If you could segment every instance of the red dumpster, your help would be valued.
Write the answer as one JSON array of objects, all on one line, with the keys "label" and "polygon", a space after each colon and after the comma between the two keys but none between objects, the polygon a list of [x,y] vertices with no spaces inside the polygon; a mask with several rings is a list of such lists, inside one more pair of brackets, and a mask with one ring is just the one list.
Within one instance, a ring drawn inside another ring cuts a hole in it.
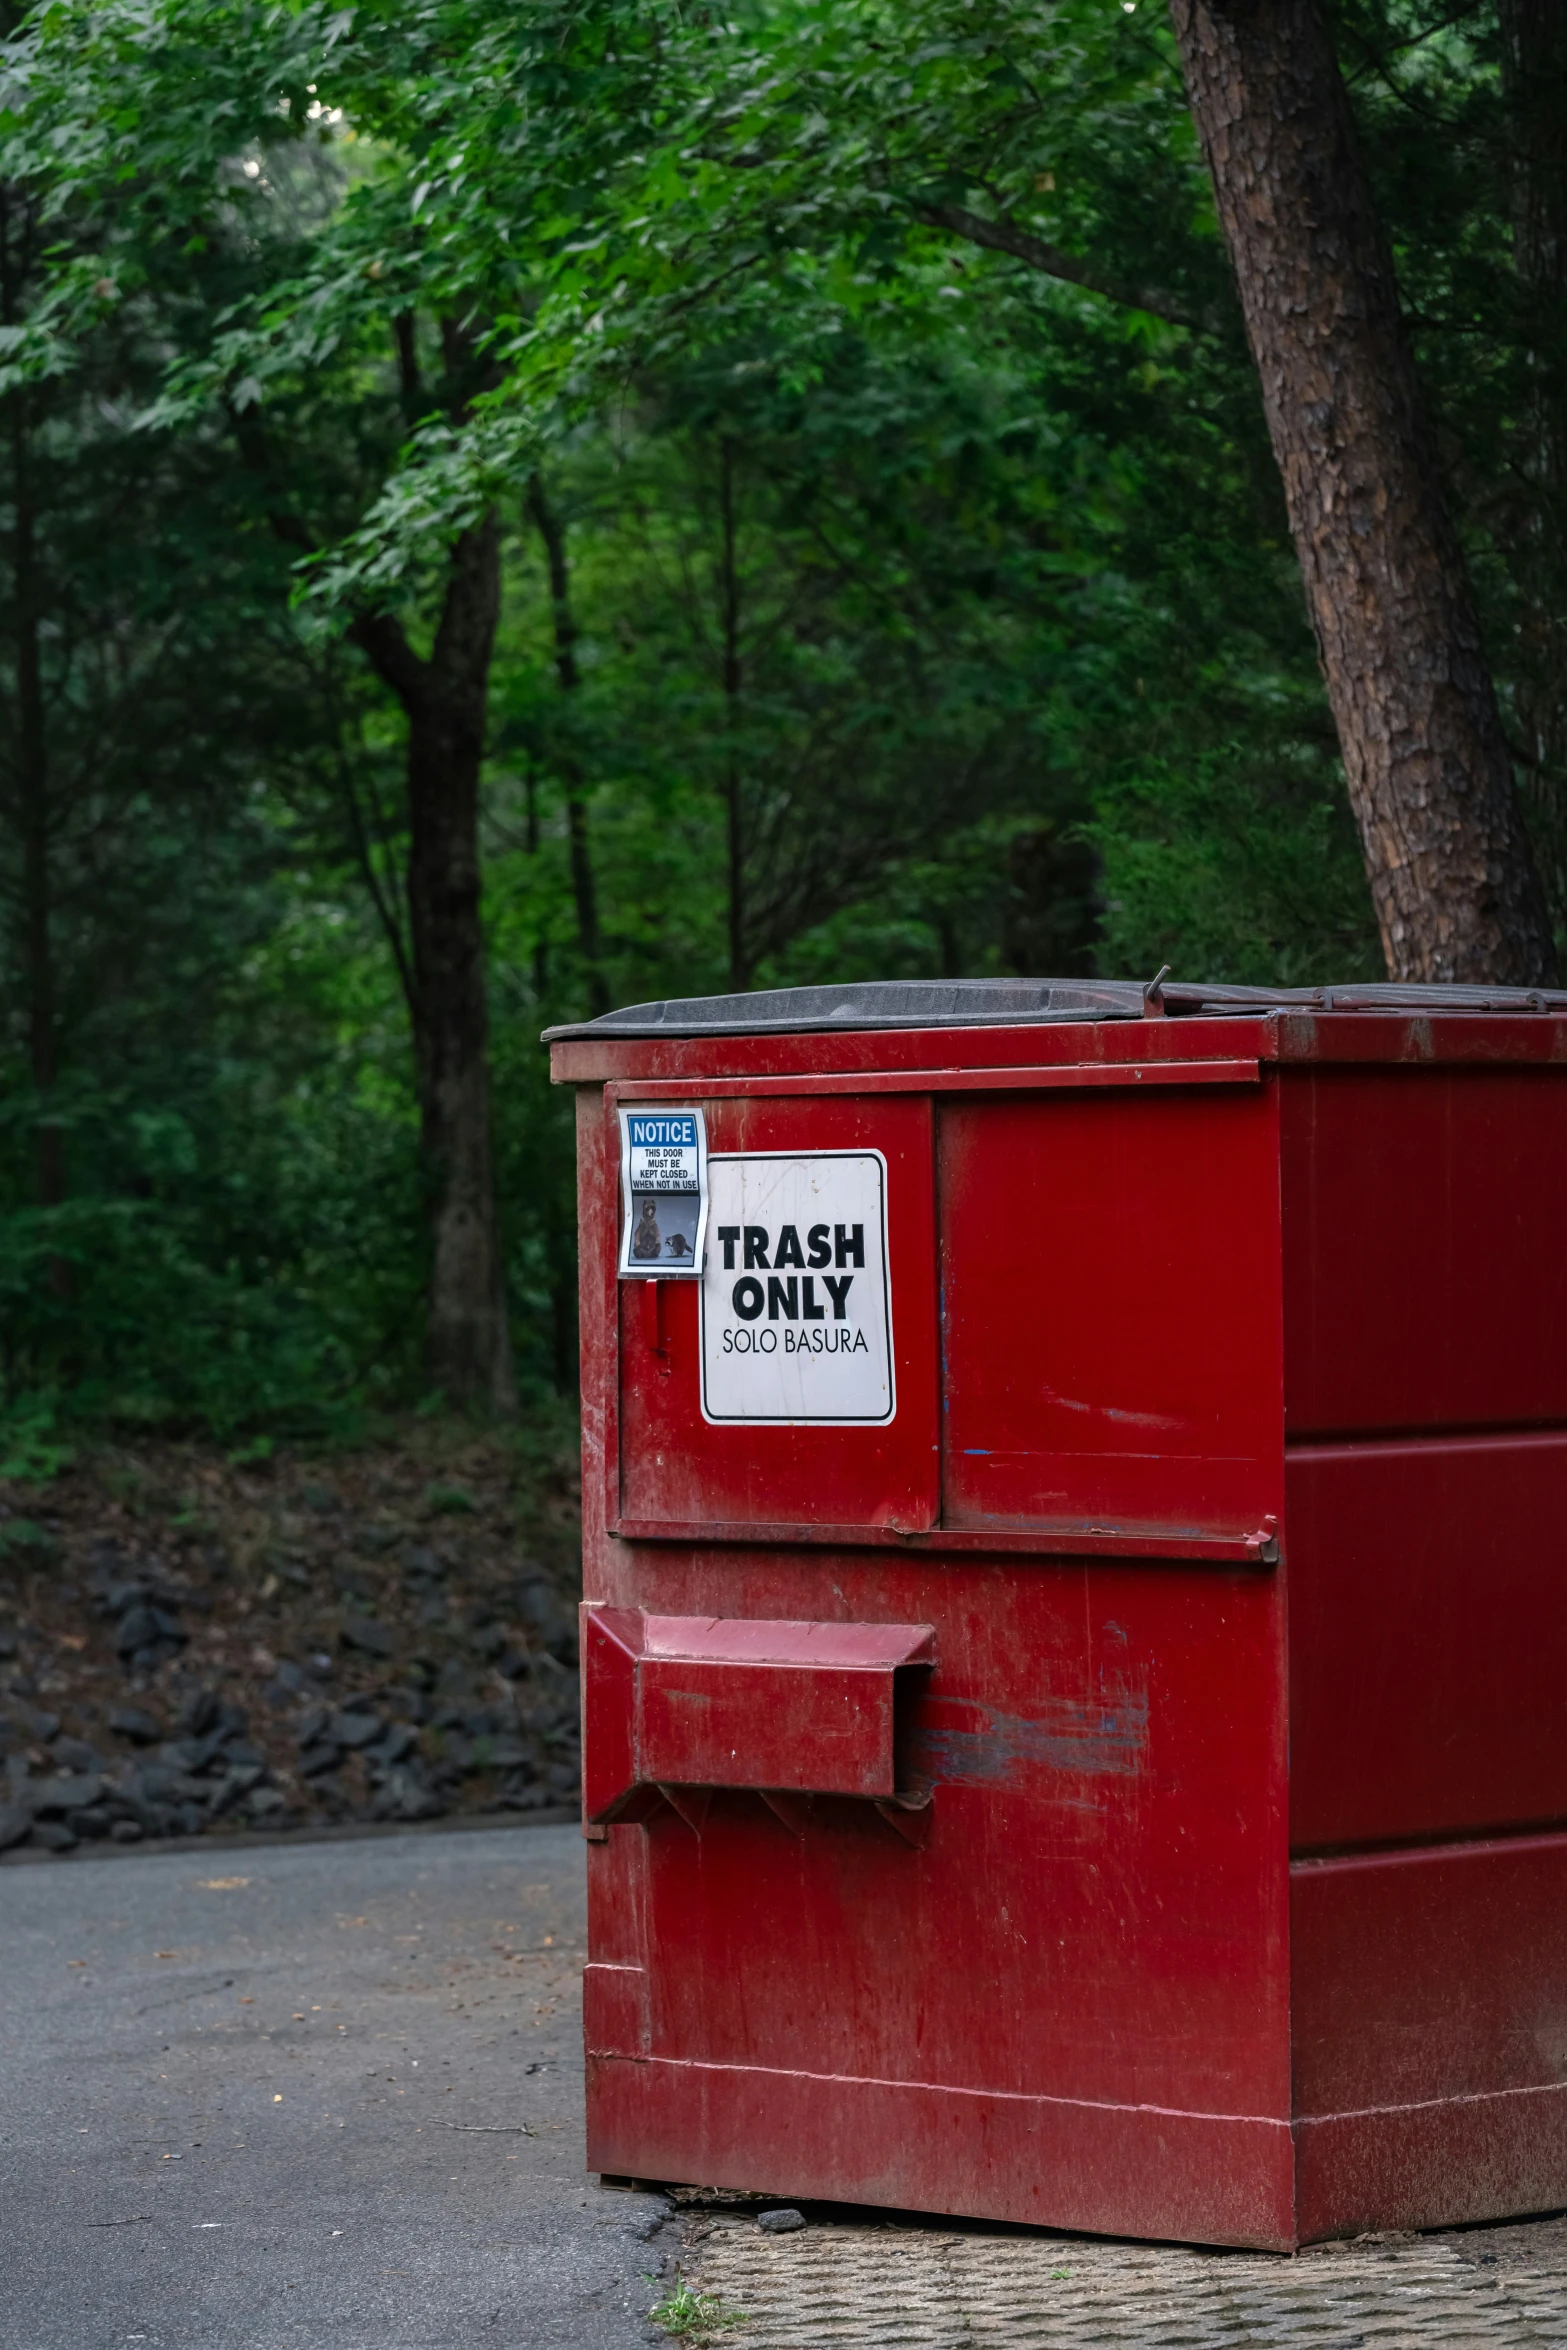
[{"label": "red dumpster", "polygon": [[1567,1246],[1567,995],[1372,988],[1292,992],[1021,982],[857,986],[646,1006],[552,1034],[555,1078],[578,1088],[586,1549],[583,1660],[591,1947],[585,1989],[590,2164],[603,2172],[1101,2231],[1284,2248],[1339,2232],[1463,2221],[1567,2203]]}]

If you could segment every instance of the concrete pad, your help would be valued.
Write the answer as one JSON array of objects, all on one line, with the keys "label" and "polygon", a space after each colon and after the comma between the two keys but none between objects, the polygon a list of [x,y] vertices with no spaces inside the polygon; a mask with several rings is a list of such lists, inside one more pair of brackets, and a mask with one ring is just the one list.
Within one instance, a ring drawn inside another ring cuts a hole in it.
[{"label": "concrete pad", "polygon": [[693,2290],[709,2298],[714,2340],[730,2339],[752,2350],[1177,2350],[1444,2350],[1567,2350],[1567,2227],[1558,2219],[1424,2236],[1380,2236],[1315,2247],[1292,2257],[913,2221],[810,2213],[806,2228],[771,2235],[752,2216],[732,2212],[691,2215],[681,2270]]}]

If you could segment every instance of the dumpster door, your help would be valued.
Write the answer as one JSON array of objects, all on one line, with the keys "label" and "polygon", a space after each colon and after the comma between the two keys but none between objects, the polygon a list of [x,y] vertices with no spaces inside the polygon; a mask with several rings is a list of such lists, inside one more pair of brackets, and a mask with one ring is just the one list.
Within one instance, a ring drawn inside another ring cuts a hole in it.
[{"label": "dumpster door", "polygon": [[806,1095],[706,1101],[710,1192],[706,1269],[702,1282],[619,1282],[619,1441],[609,1465],[608,1525],[625,1538],[723,1540],[740,1531],[809,1540],[897,1538],[932,1527],[939,1504],[932,1108],[928,1096],[813,1098]]}]

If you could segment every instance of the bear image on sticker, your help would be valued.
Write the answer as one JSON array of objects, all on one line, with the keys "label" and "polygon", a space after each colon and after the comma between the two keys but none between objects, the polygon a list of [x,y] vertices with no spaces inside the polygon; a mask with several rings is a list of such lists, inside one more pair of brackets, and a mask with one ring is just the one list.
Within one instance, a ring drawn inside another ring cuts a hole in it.
[{"label": "bear image on sticker", "polygon": [[662,1255],[663,1239],[657,1220],[655,1201],[650,1195],[643,1198],[640,1217],[633,1230],[631,1249],[632,1257],[640,1261],[656,1260]]}]

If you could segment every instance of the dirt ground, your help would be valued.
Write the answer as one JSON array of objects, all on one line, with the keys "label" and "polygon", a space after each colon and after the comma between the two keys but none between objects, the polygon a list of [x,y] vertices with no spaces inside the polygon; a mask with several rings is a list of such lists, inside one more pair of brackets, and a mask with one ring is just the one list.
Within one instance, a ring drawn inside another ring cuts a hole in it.
[{"label": "dirt ground", "polygon": [[577,1468],[570,1426],[502,1438],[414,1420],[392,1440],[334,1453],[227,1457],[209,1448],[170,1443],[88,1449],[48,1484],[0,1484],[0,1848],[69,1851],[93,1835],[119,1840],[350,1819],[420,1819],[467,1811],[540,1809],[575,1802],[578,1780],[575,1608],[581,1581]]}]

